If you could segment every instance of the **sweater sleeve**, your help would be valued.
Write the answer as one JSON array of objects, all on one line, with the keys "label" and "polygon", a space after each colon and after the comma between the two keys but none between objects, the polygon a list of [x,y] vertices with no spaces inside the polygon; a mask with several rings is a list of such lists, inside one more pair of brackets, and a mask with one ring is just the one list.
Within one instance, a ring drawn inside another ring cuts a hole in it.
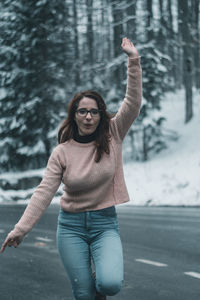
[{"label": "sweater sleeve", "polygon": [[40,218],[46,209],[48,207],[60,184],[62,179],[63,168],[61,162],[59,158],[59,154],[56,148],[55,148],[52,153],[48,161],[43,178],[41,182],[36,189],[33,194],[22,216],[18,222],[15,226],[14,231],[13,229],[12,234],[21,234],[25,235],[32,229],[35,224]]},{"label": "sweater sleeve", "polygon": [[140,64],[140,56],[135,58],[128,58],[127,82],[126,94],[121,106],[117,113],[111,120],[110,127],[113,134],[118,140],[123,140],[130,127],[139,114],[141,104],[142,96],[142,72]]}]

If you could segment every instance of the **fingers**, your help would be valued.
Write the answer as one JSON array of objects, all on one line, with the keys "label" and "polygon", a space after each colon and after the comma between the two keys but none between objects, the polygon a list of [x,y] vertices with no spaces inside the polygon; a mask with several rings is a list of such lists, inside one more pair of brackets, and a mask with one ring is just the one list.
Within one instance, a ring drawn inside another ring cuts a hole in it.
[{"label": "fingers", "polygon": [[128,39],[125,37],[122,39],[122,46],[126,46],[124,45],[126,44]]},{"label": "fingers", "polygon": [[1,250],[0,248],[0,253],[3,253],[5,248],[2,244]]},{"label": "fingers", "polygon": [[18,245],[17,241],[14,241],[13,245],[16,249],[18,246]]},{"label": "fingers", "polygon": [[7,241],[5,239],[5,241],[2,245],[0,252],[3,253],[7,245]]},{"label": "fingers", "polygon": [[138,56],[138,52],[133,43],[126,37],[125,36],[122,40],[122,42],[121,46],[123,51],[127,54],[129,58],[134,58]]},{"label": "fingers", "polygon": [[126,37],[125,36],[122,40],[122,44],[123,42],[127,43],[126,42],[130,44],[132,42]]},{"label": "fingers", "polygon": [[17,238],[15,239],[10,239],[7,244],[9,247],[14,246],[16,248],[19,244],[19,242]]},{"label": "fingers", "polygon": [[13,246],[16,248],[17,248],[19,243],[15,240],[10,238],[7,238],[2,245],[0,252],[3,253],[7,245],[8,246],[10,247]]},{"label": "fingers", "polygon": [[123,47],[127,45],[128,46],[134,47],[134,44],[126,37],[125,36],[122,40],[122,42],[121,46]]}]

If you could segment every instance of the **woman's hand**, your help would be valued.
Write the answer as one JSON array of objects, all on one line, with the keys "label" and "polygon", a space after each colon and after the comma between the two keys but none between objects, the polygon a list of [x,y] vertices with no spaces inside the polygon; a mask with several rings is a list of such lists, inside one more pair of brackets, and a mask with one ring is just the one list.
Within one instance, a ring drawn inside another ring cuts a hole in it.
[{"label": "woman's hand", "polygon": [[3,253],[6,247],[7,246],[12,247],[10,246],[14,246],[16,249],[20,243],[21,243],[24,238],[24,235],[14,234],[14,233],[12,230],[8,235],[3,244],[2,245],[0,252]]},{"label": "woman's hand", "polygon": [[123,50],[128,56],[130,58],[134,58],[139,56],[138,53],[138,52],[134,45],[129,39],[125,37],[125,38],[122,39],[122,42],[121,46]]}]

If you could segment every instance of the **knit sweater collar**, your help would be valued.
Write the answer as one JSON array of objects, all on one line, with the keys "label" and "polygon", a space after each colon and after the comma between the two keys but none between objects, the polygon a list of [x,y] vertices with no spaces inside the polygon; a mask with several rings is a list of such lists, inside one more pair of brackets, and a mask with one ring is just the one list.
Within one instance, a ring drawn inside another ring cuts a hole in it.
[{"label": "knit sweater collar", "polygon": [[74,134],[73,138],[76,142],[83,143],[88,143],[94,141],[96,138],[96,131],[95,131],[91,134],[87,135],[83,135],[83,136],[79,134],[77,130],[76,130]]}]

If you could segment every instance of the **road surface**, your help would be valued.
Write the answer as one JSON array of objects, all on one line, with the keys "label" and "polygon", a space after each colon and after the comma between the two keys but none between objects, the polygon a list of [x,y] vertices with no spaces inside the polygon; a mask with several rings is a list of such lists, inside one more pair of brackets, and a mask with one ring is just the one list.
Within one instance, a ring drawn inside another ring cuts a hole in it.
[{"label": "road surface", "polygon": [[[107,298],[110,300],[200,300],[200,208],[139,207],[127,206],[119,206],[117,209],[124,252],[125,278],[123,289],[118,295]],[[59,207],[55,205],[51,205],[38,223],[17,249],[7,247],[4,253],[0,255],[0,300],[73,300],[70,286],[56,248],[56,230]],[[24,209],[25,205],[0,205],[0,242],[2,243],[5,237],[20,217]]]}]

